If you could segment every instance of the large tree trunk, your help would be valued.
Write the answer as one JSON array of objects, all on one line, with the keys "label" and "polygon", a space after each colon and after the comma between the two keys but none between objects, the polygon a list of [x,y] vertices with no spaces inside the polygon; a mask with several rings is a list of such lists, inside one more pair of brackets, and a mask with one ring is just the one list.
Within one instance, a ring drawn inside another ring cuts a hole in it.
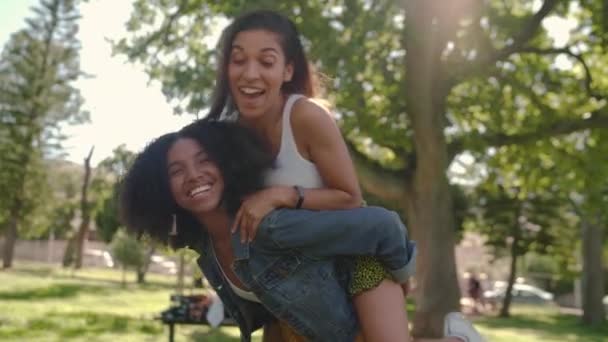
[{"label": "large tree trunk", "polygon": [[459,310],[460,291],[458,285],[455,262],[454,248],[455,236],[451,194],[446,174],[448,163],[448,153],[444,133],[444,121],[446,93],[440,74],[440,64],[437,31],[433,23],[433,9],[427,1],[405,1],[407,27],[405,33],[407,51],[406,58],[406,92],[409,116],[413,125],[416,160],[416,167],[410,187],[408,210],[408,225],[415,233],[419,249],[416,279],[419,286],[417,292],[413,336],[438,337],[443,335],[443,319],[446,313]]},{"label": "large tree trunk", "polygon": [[81,217],[82,219],[78,231],[74,267],[79,270],[82,266],[82,264],[84,249],[84,245],[89,233],[91,210],[88,200],[88,190],[90,182],[91,172],[91,168],[90,161],[95,147],[92,147],[87,157],[85,158],[84,163],[85,172],[81,192]]},{"label": "large tree trunk", "polygon": [[583,219],[582,224],[582,248],[583,264],[582,283],[583,311],[582,322],[585,324],[599,326],[605,322],[605,309],[602,302],[604,294],[604,285],[602,261],[603,233],[601,227],[587,220]]},{"label": "large tree trunk", "polygon": [[518,225],[515,232],[511,247],[511,256],[510,271],[506,289],[505,294],[500,312],[500,317],[510,317],[510,307],[512,300],[512,294],[517,272],[518,245],[520,240],[519,235],[519,231],[520,227]]}]

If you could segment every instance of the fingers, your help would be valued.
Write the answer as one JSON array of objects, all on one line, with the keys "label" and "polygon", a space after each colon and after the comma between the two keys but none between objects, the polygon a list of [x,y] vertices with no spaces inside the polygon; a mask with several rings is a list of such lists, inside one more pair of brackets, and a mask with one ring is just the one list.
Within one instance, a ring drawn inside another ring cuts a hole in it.
[{"label": "fingers", "polygon": [[241,206],[238,211],[235,217],[233,224],[231,228],[231,233],[235,233],[237,229],[241,226],[241,219],[243,215],[243,207]]},{"label": "fingers", "polygon": [[261,221],[261,219],[244,204],[243,204],[236,214],[234,222],[231,228],[231,233],[235,233],[238,229],[240,234],[241,243],[251,242],[255,237],[259,225]]},{"label": "fingers", "polygon": [[252,217],[251,223],[249,227],[249,242],[253,241],[257,233],[258,228],[261,221],[261,219],[256,217]]},{"label": "fingers", "polygon": [[250,228],[250,224],[251,220],[249,215],[246,214],[241,217],[240,231],[241,239],[241,243],[244,243],[248,241],[249,232]]}]

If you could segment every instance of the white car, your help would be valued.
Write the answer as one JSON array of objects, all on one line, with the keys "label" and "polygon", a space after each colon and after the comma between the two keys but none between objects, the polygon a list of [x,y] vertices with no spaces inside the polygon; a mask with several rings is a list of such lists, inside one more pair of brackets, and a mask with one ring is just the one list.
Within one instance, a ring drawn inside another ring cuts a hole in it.
[{"label": "white car", "polygon": [[[537,305],[553,305],[554,295],[537,287],[528,284],[514,283],[512,291],[512,303],[530,304]],[[487,301],[502,302],[506,291],[506,283],[502,282],[497,282],[494,289],[492,290],[485,291],[483,295]]]}]

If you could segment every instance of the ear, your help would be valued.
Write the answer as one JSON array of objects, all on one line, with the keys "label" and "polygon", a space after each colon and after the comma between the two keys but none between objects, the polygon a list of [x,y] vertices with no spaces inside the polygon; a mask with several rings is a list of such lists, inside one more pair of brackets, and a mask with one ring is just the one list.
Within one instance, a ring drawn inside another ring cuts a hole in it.
[{"label": "ear", "polygon": [[293,74],[293,65],[292,63],[288,63],[286,66],[284,73],[284,82],[288,82],[292,80]]}]

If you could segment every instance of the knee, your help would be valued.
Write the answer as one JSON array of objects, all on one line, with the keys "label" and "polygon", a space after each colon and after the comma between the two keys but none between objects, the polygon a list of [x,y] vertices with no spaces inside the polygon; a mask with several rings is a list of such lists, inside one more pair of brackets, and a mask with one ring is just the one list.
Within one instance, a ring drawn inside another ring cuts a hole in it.
[{"label": "knee", "polygon": [[399,215],[395,211],[389,210],[385,208],[379,207],[370,207],[373,211],[372,215],[375,221],[375,224],[386,229],[402,234],[407,234],[406,229]]}]

